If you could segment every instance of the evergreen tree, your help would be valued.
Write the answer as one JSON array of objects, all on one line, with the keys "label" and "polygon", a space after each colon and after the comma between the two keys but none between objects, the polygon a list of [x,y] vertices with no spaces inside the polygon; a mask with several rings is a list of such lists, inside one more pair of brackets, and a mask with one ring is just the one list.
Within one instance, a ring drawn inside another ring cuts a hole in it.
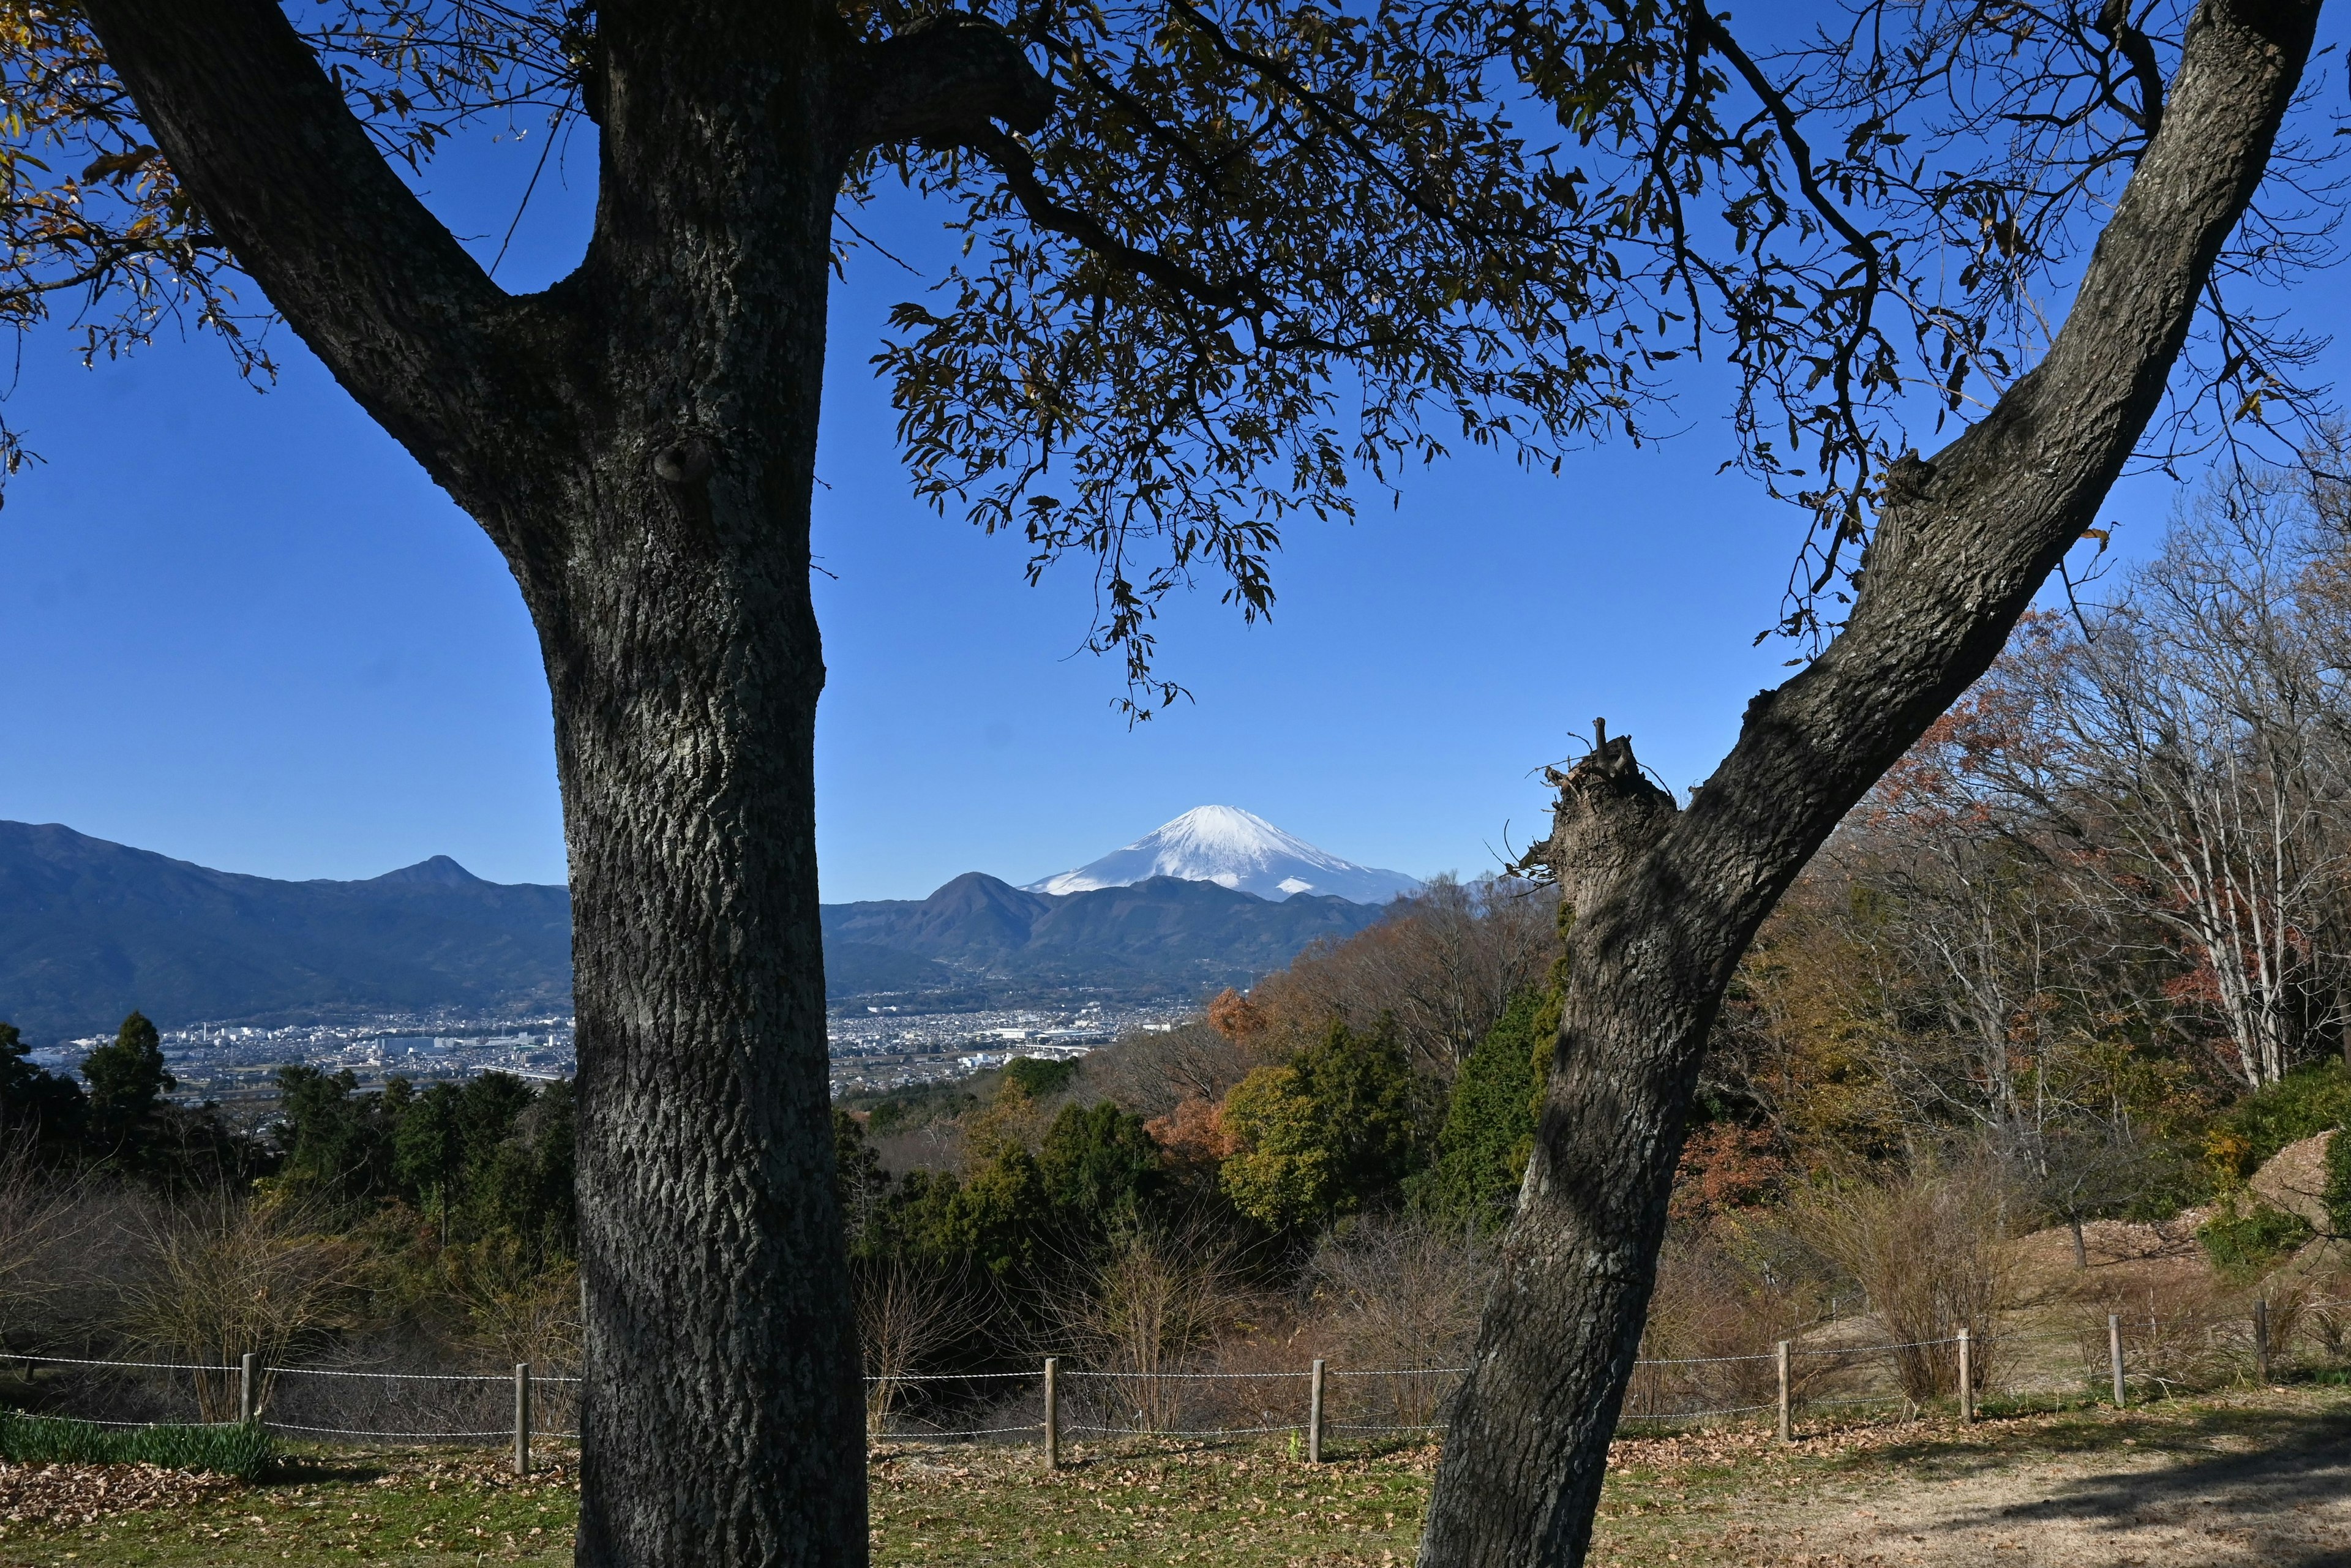
[{"label": "evergreen tree", "polygon": [[1545,1058],[1558,1027],[1556,998],[1531,989],[1517,996],[1492,1030],[1464,1061],[1453,1086],[1433,1166],[1413,1185],[1414,1206],[1449,1227],[1472,1227],[1484,1232],[1500,1228],[1510,1219],[1531,1151]]},{"label": "evergreen tree", "polygon": [[89,1139],[99,1154],[135,1155],[139,1151],[138,1137],[177,1081],[165,1068],[158,1030],[143,1015],[134,1010],[125,1019],[113,1043],[91,1051],[80,1069],[89,1084],[87,1120]]},{"label": "evergreen tree", "polygon": [[44,1145],[68,1142],[80,1132],[86,1103],[78,1085],[67,1077],[53,1074],[32,1064],[18,1028],[0,1021],[0,1134],[26,1128]]},{"label": "evergreen tree", "polygon": [[394,1191],[420,1210],[436,1211],[457,1186],[463,1169],[465,1151],[456,1086],[444,1082],[432,1084],[413,1095],[393,1132]]},{"label": "evergreen tree", "polygon": [[383,1095],[357,1095],[357,1079],[348,1070],[329,1075],[306,1064],[287,1064],[277,1072],[281,1118],[277,1134],[284,1154],[278,1178],[287,1190],[301,1196],[319,1197],[338,1206],[372,1205],[390,1190],[392,1158],[392,1131]]},{"label": "evergreen tree", "polygon": [[1329,1221],[1393,1201],[1416,1166],[1419,1152],[1416,1081],[1389,1021],[1366,1033],[1334,1019],[1323,1038],[1284,1064],[1259,1069],[1234,1088],[1225,1103],[1222,1124],[1241,1144],[1241,1151],[1225,1162],[1221,1175],[1227,1193],[1243,1212],[1275,1228]]},{"label": "evergreen tree", "polygon": [[832,1113],[836,1160],[836,1182],[848,1247],[853,1256],[867,1256],[876,1239],[880,1212],[888,1197],[891,1181],[868,1137],[865,1124],[850,1113],[836,1107]]},{"label": "evergreen tree", "polygon": [[1042,1140],[1038,1161],[1048,1197],[1063,1229],[1090,1244],[1135,1222],[1161,1185],[1162,1155],[1144,1126],[1144,1118],[1106,1102],[1091,1106],[1065,1105]]}]

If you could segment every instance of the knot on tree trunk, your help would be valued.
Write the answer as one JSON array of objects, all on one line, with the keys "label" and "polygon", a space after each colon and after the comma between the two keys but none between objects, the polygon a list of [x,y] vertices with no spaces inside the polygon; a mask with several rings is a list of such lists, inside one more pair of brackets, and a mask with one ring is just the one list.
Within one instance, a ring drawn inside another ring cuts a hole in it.
[{"label": "knot on tree trunk", "polygon": [[1531,846],[1512,869],[1555,883],[1568,910],[1585,911],[1602,898],[1628,868],[1658,841],[1676,819],[1678,809],[1671,794],[1646,778],[1635,758],[1629,736],[1607,737],[1604,723],[1596,720],[1593,749],[1564,772],[1546,768],[1545,779],[1558,789],[1552,834]]}]

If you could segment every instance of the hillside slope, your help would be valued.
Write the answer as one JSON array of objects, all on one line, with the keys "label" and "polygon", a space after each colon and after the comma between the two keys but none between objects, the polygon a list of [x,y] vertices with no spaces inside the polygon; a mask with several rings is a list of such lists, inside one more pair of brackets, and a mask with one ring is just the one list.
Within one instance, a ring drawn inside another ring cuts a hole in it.
[{"label": "hillside slope", "polygon": [[1276,902],[1208,883],[1158,877],[1126,885],[1065,894],[1035,894],[975,872],[957,877],[922,901],[882,901],[826,906],[822,915],[829,953],[845,942],[923,956],[961,976],[1046,984],[1171,988],[1243,983],[1287,962],[1317,938],[1342,939],[1384,918],[1382,907],[1303,894]]},{"label": "hillside slope", "polygon": [[369,881],[295,883],[224,873],[86,836],[57,824],[0,823],[0,1015],[39,1041],[110,1030],[135,1007],[167,1027],[200,1019],[300,1018],[452,1007],[491,1012],[568,1007],[569,999],[569,894],[564,887],[486,883],[443,856]]}]

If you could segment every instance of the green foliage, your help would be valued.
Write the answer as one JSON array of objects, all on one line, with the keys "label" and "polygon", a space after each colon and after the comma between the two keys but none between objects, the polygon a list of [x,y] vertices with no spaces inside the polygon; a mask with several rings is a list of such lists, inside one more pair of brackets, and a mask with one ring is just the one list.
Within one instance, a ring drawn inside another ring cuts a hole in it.
[{"label": "green foliage", "polygon": [[[836,1167],[853,1255],[863,1259],[904,1258],[983,1270],[998,1281],[1012,1281],[1041,1267],[1075,1262],[1151,1221],[1169,1188],[1163,1156],[1140,1117],[1110,1103],[1062,1106],[1032,1150],[1003,1123],[974,1133],[978,1154],[962,1179],[946,1172],[916,1170],[892,1183],[854,1116],[835,1112]],[[1025,1106],[1027,1096],[1016,1082],[1008,1091]]]},{"label": "green foliage", "polygon": [[278,1176],[290,1188],[342,1206],[363,1202],[388,1189],[391,1174],[390,1125],[382,1096],[354,1097],[356,1079],[349,1070],[329,1075],[305,1064],[285,1066],[276,1074],[286,1155]]},{"label": "green foliage", "polygon": [[391,1101],[395,1092],[404,1103],[391,1134],[393,1191],[420,1207],[438,1206],[441,1195],[457,1186],[465,1164],[465,1142],[457,1104],[460,1091],[455,1084],[434,1083],[417,1092],[405,1081],[394,1080],[386,1086],[385,1100]]},{"label": "green foliage", "polygon": [[1285,1064],[1259,1069],[1233,1088],[1223,1106],[1223,1124],[1242,1145],[1221,1167],[1222,1186],[1241,1213],[1276,1228],[1327,1221],[1382,1205],[1395,1197],[1416,1164],[1416,1084],[1405,1054],[1386,1024],[1361,1033],[1334,1019],[1323,1038]]},{"label": "green foliage", "polygon": [[1028,1270],[1038,1262],[1048,1207],[1045,1181],[1035,1156],[1018,1143],[1004,1144],[958,1187],[946,1195],[935,1223],[923,1239],[927,1249],[946,1258],[971,1260],[1000,1280]]},{"label": "green foliage", "polygon": [[1064,1090],[1075,1077],[1078,1064],[1073,1061],[1055,1061],[1029,1057],[1016,1057],[1002,1069],[1002,1082],[1016,1086],[1031,1099],[1041,1099]]},{"label": "green foliage", "polygon": [[92,1138],[102,1147],[131,1145],[144,1124],[154,1114],[165,1093],[177,1087],[177,1080],[166,1071],[157,1028],[141,1014],[134,1010],[123,1020],[115,1041],[90,1052],[80,1069],[89,1084],[87,1121]]},{"label": "green foliage", "polygon": [[2241,1207],[2231,1199],[2197,1233],[2216,1270],[2236,1284],[2251,1283],[2313,1237],[2313,1228],[2300,1217],[2262,1204]]},{"label": "green foliage", "polygon": [[1060,1228],[1093,1240],[1134,1224],[1161,1186],[1159,1147],[1143,1129],[1143,1119],[1105,1102],[1098,1105],[1065,1105],[1047,1132],[1037,1162]]},{"label": "green foliage", "polygon": [[2288,1145],[2351,1123],[2351,1073],[2339,1059],[2330,1059],[2295,1070],[2278,1082],[2246,1096],[2217,1120],[2209,1145],[2226,1172],[2242,1179]]},{"label": "green foliage", "polygon": [[871,1103],[866,1128],[872,1136],[883,1136],[915,1127],[937,1118],[959,1115],[976,1107],[978,1101],[958,1083],[935,1082],[911,1086]]},{"label": "green foliage", "polygon": [[0,1409],[0,1458],[16,1463],[149,1464],[174,1469],[209,1471],[251,1480],[267,1469],[276,1458],[275,1442],[264,1427],[256,1425],[162,1425],[113,1429],[81,1421],[29,1415]]},{"label": "green foliage", "polygon": [[1463,1063],[1455,1081],[1433,1166],[1412,1185],[1415,1206],[1445,1225],[1493,1231],[1509,1222],[1531,1154],[1544,1066],[1559,1025],[1557,998],[1530,989],[1514,998],[1499,1020]]},{"label": "green foliage", "polygon": [[845,1232],[852,1253],[859,1251],[876,1208],[887,1193],[890,1179],[859,1118],[837,1107],[832,1111],[837,1200],[842,1212]]},{"label": "green foliage", "polygon": [[360,1094],[349,1071],[328,1075],[303,1065],[288,1065],[277,1073],[283,1118],[277,1135],[285,1153],[277,1183],[291,1196],[326,1200],[347,1210],[371,1210],[396,1200],[426,1216],[447,1244],[511,1238],[536,1257],[569,1256],[577,1247],[572,1187],[576,1158],[573,1092],[568,1081],[538,1086],[505,1073],[486,1073],[461,1085],[436,1082],[421,1090],[396,1077],[379,1093]]},{"label": "green foliage", "polygon": [[29,1051],[16,1026],[0,1021],[0,1131],[25,1126],[37,1127],[45,1141],[69,1139],[79,1133],[87,1102],[80,1089],[70,1078],[52,1074],[30,1063]]}]

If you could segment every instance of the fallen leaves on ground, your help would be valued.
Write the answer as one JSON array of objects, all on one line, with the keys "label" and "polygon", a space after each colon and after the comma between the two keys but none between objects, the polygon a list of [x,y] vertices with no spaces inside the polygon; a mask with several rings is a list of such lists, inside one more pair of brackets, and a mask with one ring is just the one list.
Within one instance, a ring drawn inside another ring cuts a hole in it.
[{"label": "fallen leaves on ground", "polygon": [[170,1469],[152,1465],[16,1464],[0,1460],[0,1521],[7,1524],[92,1523],[111,1515],[158,1509],[182,1508],[239,1490],[244,1484],[226,1477]]}]

